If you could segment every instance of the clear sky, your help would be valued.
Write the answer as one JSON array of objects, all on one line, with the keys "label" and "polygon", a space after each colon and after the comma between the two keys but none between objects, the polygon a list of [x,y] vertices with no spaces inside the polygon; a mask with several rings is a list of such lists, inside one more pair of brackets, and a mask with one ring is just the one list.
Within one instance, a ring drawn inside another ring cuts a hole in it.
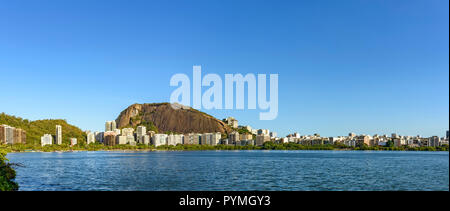
[{"label": "clear sky", "polygon": [[169,86],[170,77],[177,73],[185,73],[192,77],[192,65],[202,65],[203,74],[216,73],[222,76],[227,73],[279,73],[279,111],[277,120],[258,121],[259,110],[202,110],[221,119],[228,116],[236,117],[240,124],[277,131],[280,136],[296,131],[302,134],[318,133],[324,136],[346,135],[350,132],[371,134],[434,135],[443,136],[449,127],[449,0],[365,0],[255,1],[235,0],[173,1],[167,0],[155,1],[69,0],[61,1],[0,1],[0,112],[31,119],[63,118],[85,130],[104,130],[104,121],[115,119],[122,110],[134,103],[167,102],[174,87]]}]

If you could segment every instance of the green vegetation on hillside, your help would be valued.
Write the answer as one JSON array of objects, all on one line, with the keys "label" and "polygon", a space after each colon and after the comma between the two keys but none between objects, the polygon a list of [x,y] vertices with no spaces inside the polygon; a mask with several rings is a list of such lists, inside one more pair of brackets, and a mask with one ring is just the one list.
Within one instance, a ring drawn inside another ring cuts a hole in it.
[{"label": "green vegetation on hillside", "polygon": [[7,152],[21,152],[40,151],[44,152],[69,151],[97,151],[120,150],[152,150],[156,148],[151,145],[136,144],[136,146],[128,145],[124,145],[106,146],[100,143],[93,143],[86,145],[88,144],[71,146],[67,144],[57,145],[47,145],[43,146],[37,145],[20,144],[10,145],[0,145],[0,150]]},{"label": "green vegetation on hillside", "polygon": [[6,158],[6,150],[0,148],[0,191],[13,191],[18,190],[18,186],[19,187],[17,183],[13,181],[16,175],[15,171],[12,167],[13,164],[7,162],[9,161]]},{"label": "green vegetation on hillside", "polygon": [[155,131],[153,132],[157,133],[159,132],[158,128],[154,125],[154,123],[150,121],[145,121],[145,120],[141,122],[140,126],[145,126],[148,132],[149,131]]},{"label": "green vegetation on hillside", "polygon": [[[135,131],[138,126],[145,126],[148,132],[149,131],[153,131],[156,133],[160,132],[159,131],[157,127],[155,126],[153,122],[144,120],[143,117],[143,113],[141,112],[140,111],[137,115],[131,118],[131,122],[125,126],[124,127],[120,127],[120,129],[127,128],[133,128]],[[136,126],[131,126],[134,125]]]},{"label": "green vegetation on hillside", "polygon": [[147,131],[155,131],[153,132],[158,133],[159,131],[157,127],[152,123],[154,122],[148,121],[142,120],[144,121],[140,121],[140,123],[135,126],[134,127],[129,124],[125,126],[120,128],[120,129],[127,128],[134,128],[132,129],[136,130],[138,126],[145,126]]},{"label": "green vegetation on hillside", "polygon": [[5,124],[13,127],[20,128],[26,131],[26,137],[27,144],[34,145],[40,145],[40,138],[45,134],[49,134],[53,135],[53,140],[55,139],[56,129],[56,125],[61,125],[62,129],[63,143],[68,144],[70,143],[70,138],[77,138],[77,142],[81,145],[86,144],[86,135],[82,130],[75,126],[68,124],[66,120],[60,119],[51,119],[31,121],[17,117],[1,113],[0,116],[0,124]]},{"label": "green vegetation on hillside", "polygon": [[241,128],[236,129],[236,131],[240,134],[253,134],[249,131],[248,130],[248,129],[243,127]]}]

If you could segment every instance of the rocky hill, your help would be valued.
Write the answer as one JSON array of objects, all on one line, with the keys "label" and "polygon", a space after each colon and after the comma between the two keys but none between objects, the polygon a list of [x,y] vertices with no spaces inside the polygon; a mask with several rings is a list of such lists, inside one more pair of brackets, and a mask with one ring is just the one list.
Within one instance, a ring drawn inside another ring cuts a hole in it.
[{"label": "rocky hill", "polygon": [[163,133],[169,132],[180,133],[186,133],[193,132],[197,133],[212,132],[228,133],[232,131],[230,127],[223,122],[207,114],[189,107],[175,104],[179,109],[174,109],[170,103],[154,103],[152,104],[133,104],[123,111],[120,114],[116,120],[117,126],[118,128],[131,127],[135,127],[139,125],[145,125],[148,129]]}]

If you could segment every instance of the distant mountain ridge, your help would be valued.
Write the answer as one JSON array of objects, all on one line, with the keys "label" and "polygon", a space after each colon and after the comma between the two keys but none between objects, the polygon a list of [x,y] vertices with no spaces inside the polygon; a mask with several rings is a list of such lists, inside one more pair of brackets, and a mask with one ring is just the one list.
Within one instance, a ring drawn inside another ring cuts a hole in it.
[{"label": "distant mountain ridge", "polygon": [[139,125],[145,125],[149,128],[156,130],[161,133],[171,132],[178,133],[188,133],[193,132],[197,133],[216,132],[225,133],[227,134],[233,130],[225,123],[205,113],[189,107],[178,104],[173,104],[179,108],[175,110],[170,103],[146,103],[142,104],[133,104],[120,113],[116,120],[117,128],[131,127],[135,127]]}]

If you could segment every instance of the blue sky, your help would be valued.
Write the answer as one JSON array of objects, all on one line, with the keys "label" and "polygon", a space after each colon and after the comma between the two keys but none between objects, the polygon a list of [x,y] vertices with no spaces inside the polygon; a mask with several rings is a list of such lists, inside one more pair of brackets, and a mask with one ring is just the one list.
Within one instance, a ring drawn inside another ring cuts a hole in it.
[{"label": "blue sky", "polygon": [[170,77],[177,73],[185,73],[192,77],[192,65],[202,65],[203,74],[216,73],[222,76],[227,73],[279,73],[279,111],[277,120],[258,121],[259,110],[203,110],[221,119],[227,116],[237,117],[241,124],[274,130],[283,135],[296,131],[302,134],[319,133],[323,136],[345,135],[350,132],[372,134],[435,135],[443,136],[449,127],[449,4],[447,0],[418,0],[375,1],[363,0],[325,1],[220,1],[216,0],[194,1],[105,1],[69,0],[63,1],[1,1],[0,7],[0,112],[31,119],[63,118],[83,129],[103,130],[105,120],[115,119],[122,110],[134,103],[167,102],[174,87],[169,86]]}]

